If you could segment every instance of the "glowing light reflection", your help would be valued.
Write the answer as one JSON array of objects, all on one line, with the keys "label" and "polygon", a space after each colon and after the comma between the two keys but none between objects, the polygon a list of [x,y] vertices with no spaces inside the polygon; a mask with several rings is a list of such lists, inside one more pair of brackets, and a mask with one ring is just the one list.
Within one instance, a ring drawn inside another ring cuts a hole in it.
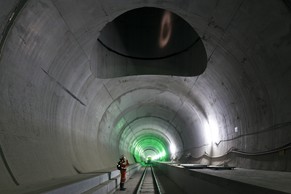
[{"label": "glowing light reflection", "polygon": [[160,48],[164,48],[168,43],[170,39],[172,32],[172,22],[171,13],[169,11],[165,11],[162,18],[161,22],[161,26],[159,40],[159,44]]},{"label": "glowing light reflection", "polygon": [[173,143],[171,144],[170,145],[170,151],[173,156],[176,152],[176,147]]},{"label": "glowing light reflection", "polygon": [[153,160],[157,160],[162,158],[166,156],[166,152],[163,150],[162,152],[158,154],[153,156],[152,159]]},{"label": "glowing light reflection", "polygon": [[210,117],[208,120],[208,122],[205,122],[205,139],[207,143],[217,143],[219,142],[218,125],[216,120]]}]

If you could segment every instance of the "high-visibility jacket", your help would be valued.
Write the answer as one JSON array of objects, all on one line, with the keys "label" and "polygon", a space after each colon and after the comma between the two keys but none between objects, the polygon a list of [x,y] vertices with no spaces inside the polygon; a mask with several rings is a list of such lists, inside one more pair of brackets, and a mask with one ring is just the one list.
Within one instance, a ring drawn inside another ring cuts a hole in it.
[{"label": "high-visibility jacket", "polygon": [[125,183],[126,179],[126,170],[129,164],[127,159],[125,163],[125,161],[120,161],[121,171],[120,169],[121,177],[121,181],[119,182],[124,183]]}]

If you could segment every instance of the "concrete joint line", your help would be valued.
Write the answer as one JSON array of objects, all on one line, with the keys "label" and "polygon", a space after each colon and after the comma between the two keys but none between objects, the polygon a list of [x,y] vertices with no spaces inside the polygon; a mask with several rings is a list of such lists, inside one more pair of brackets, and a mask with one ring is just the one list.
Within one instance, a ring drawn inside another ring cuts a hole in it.
[{"label": "concrete joint line", "polygon": [[8,161],[7,161],[1,146],[0,144],[0,155],[5,166],[7,171],[9,174],[11,178],[16,185],[20,185],[13,173],[10,167],[9,166]]},{"label": "concrete joint line", "polygon": [[[103,85],[105,89],[111,98],[114,104],[114,102],[115,101],[108,89],[104,83],[103,84]],[[123,117],[123,118],[125,121],[126,122],[126,126],[128,126],[131,131],[132,132],[134,137],[135,137],[135,134],[134,134],[132,129],[128,123],[130,123],[126,120],[127,119]],[[122,112],[119,106],[117,105],[116,105],[121,115]]]},{"label": "concrete joint line", "polygon": [[[242,0],[239,4],[238,8],[236,10],[233,15],[232,15],[230,20],[226,27],[224,32],[222,36],[221,36],[217,42],[217,44],[211,53],[207,60],[207,66],[208,64],[208,63],[210,60],[212,56],[218,47],[219,44],[222,40],[225,35],[225,33],[228,29],[230,26],[230,25],[238,12],[245,0]],[[206,33],[205,31],[204,35]]]},{"label": "concrete joint line", "polygon": [[2,51],[4,47],[5,42],[10,30],[13,25],[16,18],[20,12],[27,2],[29,0],[20,0],[19,2],[14,9],[10,15],[6,24],[2,33],[2,37],[0,41],[0,60],[2,56]]},{"label": "concrete joint line", "polygon": [[89,61],[90,59],[90,58],[84,50],[80,43],[73,32],[70,27],[66,21],[66,19],[65,19],[60,11],[56,5],[53,1],[51,1],[57,11],[62,19],[66,26],[70,31],[70,32],[72,35],[74,39],[82,51],[88,59]]},{"label": "concrete joint line", "polygon": [[76,100],[82,105],[86,107],[86,104],[83,102],[68,89],[64,86],[58,81],[53,77],[45,70],[42,68],[41,68],[44,73],[53,81],[59,86],[72,97]]},{"label": "concrete joint line", "polygon": [[[178,113],[184,104],[185,100],[182,100],[181,97],[180,98],[182,102],[180,107],[178,108],[173,117],[171,120],[172,123],[176,118]],[[199,76],[197,76],[197,77],[193,84],[190,88],[186,94],[185,98],[186,97],[189,96],[190,92],[191,92],[195,85],[198,80]]]}]

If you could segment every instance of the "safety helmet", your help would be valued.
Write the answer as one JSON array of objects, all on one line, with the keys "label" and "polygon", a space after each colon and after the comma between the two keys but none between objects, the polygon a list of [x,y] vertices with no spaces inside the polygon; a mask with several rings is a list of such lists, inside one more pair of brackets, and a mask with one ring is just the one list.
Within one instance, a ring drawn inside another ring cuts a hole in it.
[{"label": "safety helmet", "polygon": [[126,157],[123,155],[121,155],[120,158],[120,160],[126,160]]}]

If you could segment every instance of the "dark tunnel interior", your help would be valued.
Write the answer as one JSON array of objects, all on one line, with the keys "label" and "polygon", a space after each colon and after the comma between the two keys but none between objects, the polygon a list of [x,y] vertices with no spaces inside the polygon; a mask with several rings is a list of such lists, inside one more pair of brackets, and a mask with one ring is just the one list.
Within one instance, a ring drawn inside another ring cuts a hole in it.
[{"label": "dark tunnel interior", "polygon": [[[164,75],[187,76],[197,76],[203,73],[206,68],[207,58],[205,48],[201,39],[192,27],[187,22],[177,15],[167,10],[149,7],[143,7],[125,12],[107,24],[102,30],[98,39],[96,61],[91,65],[91,69],[95,70],[95,75],[99,78],[110,78],[133,75]],[[115,60],[120,61],[117,65]],[[111,58],[115,58],[114,62]]]},{"label": "dark tunnel interior", "polygon": [[79,173],[89,173],[114,167],[120,155],[124,154],[131,163],[143,162],[150,158],[157,161],[214,165],[226,165],[249,169],[291,172],[291,89],[291,67],[290,62],[291,40],[291,12],[285,1],[220,1],[186,0],[182,3],[173,0],[153,1],[143,0],[139,1],[53,0],[5,0],[0,2],[0,88],[0,192],[16,188],[20,185],[29,185],[60,178],[73,176]]}]

